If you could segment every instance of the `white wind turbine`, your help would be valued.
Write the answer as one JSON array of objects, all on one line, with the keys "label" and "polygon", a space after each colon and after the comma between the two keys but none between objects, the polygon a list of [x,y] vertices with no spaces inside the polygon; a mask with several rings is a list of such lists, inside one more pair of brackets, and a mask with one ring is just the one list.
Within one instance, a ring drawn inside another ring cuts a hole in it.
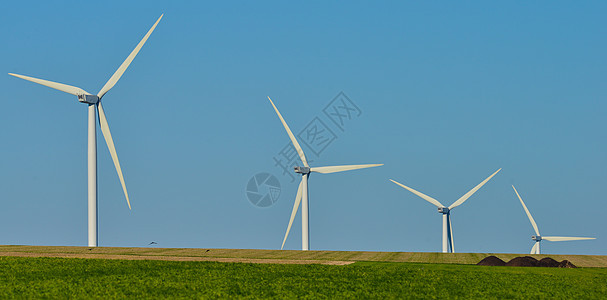
[{"label": "white wind turbine", "polygon": [[96,127],[96,109],[99,116],[99,124],[110,153],[123,189],[129,209],[131,209],[129,198],[120,165],[104,110],[101,103],[101,99],[118,81],[147,40],[161,19],[163,15],[161,15],[156,22],[122,64],[102,88],[97,95],[91,94],[80,88],[64,84],[12,73],[10,75],[36,83],[68,93],[77,96],[79,102],[84,103],[88,105],[88,243],[89,247],[96,247],[98,243],[97,232],[97,164]]},{"label": "white wind turbine", "polygon": [[596,238],[580,237],[569,237],[547,236],[541,236],[537,225],[519,194],[514,186],[512,186],[524,209],[533,227],[535,232],[538,235],[532,236],[532,240],[536,241],[531,250],[530,254],[540,254],[540,243],[542,240],[553,241],[562,241],[585,240],[590,240]]},{"label": "white wind turbine", "polygon": [[394,183],[406,189],[434,205],[437,206],[439,213],[443,214],[442,248],[442,252],[445,253],[449,252],[450,247],[451,253],[455,253],[454,246],[454,241],[451,223],[450,211],[463,203],[487,182],[502,169],[500,168],[479,184],[465,194],[448,207],[446,207],[437,200],[402,184],[391,179],[390,180]]},{"label": "white wind turbine", "polygon": [[316,167],[310,167],[307,161],[304,153],[301,147],[280,113],[270,98],[268,97],[272,105],[284,127],[304,166],[294,168],[295,172],[302,175],[302,179],[299,185],[295,201],[287,230],[282,243],[281,249],[282,251],[301,201],[302,211],[302,250],[309,250],[309,227],[308,192],[308,180],[311,172],[326,174],[346,171],[374,167],[384,165],[382,164],[350,165],[338,166]]}]

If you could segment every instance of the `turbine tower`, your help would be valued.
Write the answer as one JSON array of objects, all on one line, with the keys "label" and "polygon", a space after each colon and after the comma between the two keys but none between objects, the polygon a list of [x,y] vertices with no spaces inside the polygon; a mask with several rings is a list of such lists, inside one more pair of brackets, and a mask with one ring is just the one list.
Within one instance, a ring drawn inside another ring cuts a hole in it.
[{"label": "turbine tower", "polygon": [[302,167],[295,167],[294,171],[302,176],[298,189],[290,220],[282,244],[281,249],[282,251],[300,204],[301,202],[302,210],[302,250],[305,251],[309,250],[309,231],[308,188],[308,181],[309,177],[312,172],[326,174],[346,171],[374,167],[384,165],[382,164],[350,165],[338,166],[316,167],[310,167],[307,161],[303,150],[295,138],[295,137],[269,96],[268,98],[284,127],[304,166]]},{"label": "turbine tower", "polygon": [[512,188],[513,188],[523,207],[535,231],[536,235],[532,236],[532,240],[535,241],[534,245],[531,250],[530,254],[540,254],[540,243],[542,240],[553,241],[562,241],[585,240],[591,240],[596,238],[580,237],[569,237],[547,236],[541,236],[537,225],[526,206],[521,197],[514,186],[512,184]]},{"label": "turbine tower", "polygon": [[420,192],[413,189],[391,179],[392,182],[408,190],[418,196],[434,205],[438,208],[438,212],[442,214],[443,225],[442,228],[442,252],[447,253],[449,252],[454,253],[454,241],[451,223],[451,218],[450,214],[452,209],[462,204],[502,169],[500,168],[479,184],[465,194],[448,207],[446,207],[437,200]]},{"label": "turbine tower", "polygon": [[96,122],[96,113],[99,117],[99,125],[109,150],[119,178],[129,209],[131,209],[130,202],[121,168],[120,165],[101,100],[106,93],[116,84],[140,50],[156,27],[163,15],[161,15],[156,22],[117,70],[102,88],[97,95],[93,95],[78,87],[17,74],[9,73],[10,75],[36,83],[71,94],[77,96],[79,102],[83,103],[88,105],[88,183],[88,247],[97,247],[98,243],[97,200],[97,161]]}]

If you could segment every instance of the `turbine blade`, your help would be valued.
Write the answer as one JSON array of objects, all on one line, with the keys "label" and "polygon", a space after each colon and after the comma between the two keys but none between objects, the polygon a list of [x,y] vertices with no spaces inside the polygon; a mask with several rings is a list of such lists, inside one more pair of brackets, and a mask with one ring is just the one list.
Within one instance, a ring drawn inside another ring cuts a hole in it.
[{"label": "turbine blade", "polygon": [[420,197],[434,205],[440,208],[445,207],[439,201],[433,198],[415,190],[404,185],[391,179],[389,180],[392,181],[392,182],[406,189]]},{"label": "turbine blade", "polygon": [[113,140],[110,131],[108,123],[102,106],[101,101],[97,102],[97,106],[99,117],[100,127],[107,145],[110,153],[118,175],[124,192],[129,209],[131,209],[130,202],[122,172]]},{"label": "turbine blade", "polygon": [[293,222],[298,210],[302,197],[302,191],[303,181],[303,177],[302,180],[299,185],[295,201],[290,219],[286,233],[282,243],[281,250],[283,249],[285,243],[291,228]]},{"label": "turbine blade", "polygon": [[50,81],[31,77],[12,73],[7,73],[10,75],[16,77],[36,83],[55,89],[71,94],[76,96],[85,94],[90,95],[89,93],[84,90],[80,88],[60,83]]},{"label": "turbine blade", "polygon": [[297,141],[295,137],[277,108],[274,104],[272,100],[268,97],[279,118],[281,121],[298,154],[301,160],[305,167],[309,167],[304,153],[303,150]]},{"label": "turbine blade", "polygon": [[449,236],[451,247],[451,252],[454,253],[455,253],[454,244],[454,239],[452,229],[451,219],[451,215],[449,213]]},{"label": "turbine blade", "polygon": [[495,175],[502,169],[498,169],[498,170],[483,181],[461,197],[455,202],[450,206],[448,207],[449,209],[450,210],[462,204],[479,189]]},{"label": "turbine blade", "polygon": [[535,243],[531,250],[530,254],[537,254],[536,252],[537,250],[538,244],[539,246],[539,242],[535,242]]},{"label": "turbine blade", "polygon": [[512,185],[512,186],[522,205],[537,235],[540,236],[539,230],[537,225],[529,211],[518,192],[517,192],[516,188]]},{"label": "turbine blade", "polygon": [[156,22],[139,43],[126,59],[112,76],[99,92],[97,96],[101,98],[114,86],[129,66],[142,47],[145,43],[161,19],[162,19],[163,15],[161,15]]},{"label": "turbine blade", "polygon": [[315,172],[323,174],[327,174],[332,173],[347,171],[374,167],[381,166],[384,164],[367,164],[365,165],[352,165],[334,166],[318,167],[314,167],[310,169],[311,172]]},{"label": "turbine blade", "polygon": [[542,240],[543,239],[550,241],[565,241],[584,240],[592,240],[597,238],[585,237],[567,237],[549,236],[542,236]]}]

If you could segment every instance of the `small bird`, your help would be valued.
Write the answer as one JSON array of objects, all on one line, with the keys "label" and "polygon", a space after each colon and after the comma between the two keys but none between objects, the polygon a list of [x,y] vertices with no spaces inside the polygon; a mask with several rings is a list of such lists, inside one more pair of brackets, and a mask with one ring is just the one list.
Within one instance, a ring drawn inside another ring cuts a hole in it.
[{"label": "small bird", "polygon": [[205,253],[210,251],[208,248],[205,252]]},{"label": "small bird", "polygon": [[152,242],[147,245],[153,245],[158,244],[156,242],[152,241]]}]

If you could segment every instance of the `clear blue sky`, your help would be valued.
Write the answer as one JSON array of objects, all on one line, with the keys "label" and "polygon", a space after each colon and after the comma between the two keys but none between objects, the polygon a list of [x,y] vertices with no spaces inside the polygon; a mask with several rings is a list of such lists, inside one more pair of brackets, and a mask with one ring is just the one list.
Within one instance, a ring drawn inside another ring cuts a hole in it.
[{"label": "clear blue sky", "polygon": [[[607,45],[606,2],[526,1],[499,3],[482,1],[448,2],[356,2],[352,1],[299,3],[271,2],[144,2],[14,2],[5,4],[0,22],[0,70],[72,84],[96,94],[162,12],[166,15],[121,80],[103,99],[134,209],[129,211],[102,135],[98,135],[99,201],[99,241],[101,246],[144,246],[154,240],[162,247],[241,248],[279,249],[298,187],[274,165],[274,159],[289,140],[266,97],[271,96],[293,130],[298,133],[317,116],[338,137],[318,156],[305,147],[315,166],[385,162],[384,167],[338,174],[314,175],[310,178],[311,249],[399,251],[440,251],[441,217],[433,206],[387,180],[394,179],[450,204],[497,169],[504,169],[468,201],[451,212],[457,252],[530,252],[533,230],[510,185],[516,185],[544,235],[593,236],[597,241],[542,243],[543,253],[607,254],[607,220],[604,216],[607,157],[606,105]],[[6,75],[0,76],[1,105],[0,116],[0,244],[63,245],[87,245],[86,159],[87,109],[73,96]],[[274,174],[283,186],[278,202],[264,209],[248,202],[245,191],[249,178],[260,171]],[[342,90],[362,112],[341,131],[322,111]],[[285,248],[298,249],[302,246],[299,215]]]}]

